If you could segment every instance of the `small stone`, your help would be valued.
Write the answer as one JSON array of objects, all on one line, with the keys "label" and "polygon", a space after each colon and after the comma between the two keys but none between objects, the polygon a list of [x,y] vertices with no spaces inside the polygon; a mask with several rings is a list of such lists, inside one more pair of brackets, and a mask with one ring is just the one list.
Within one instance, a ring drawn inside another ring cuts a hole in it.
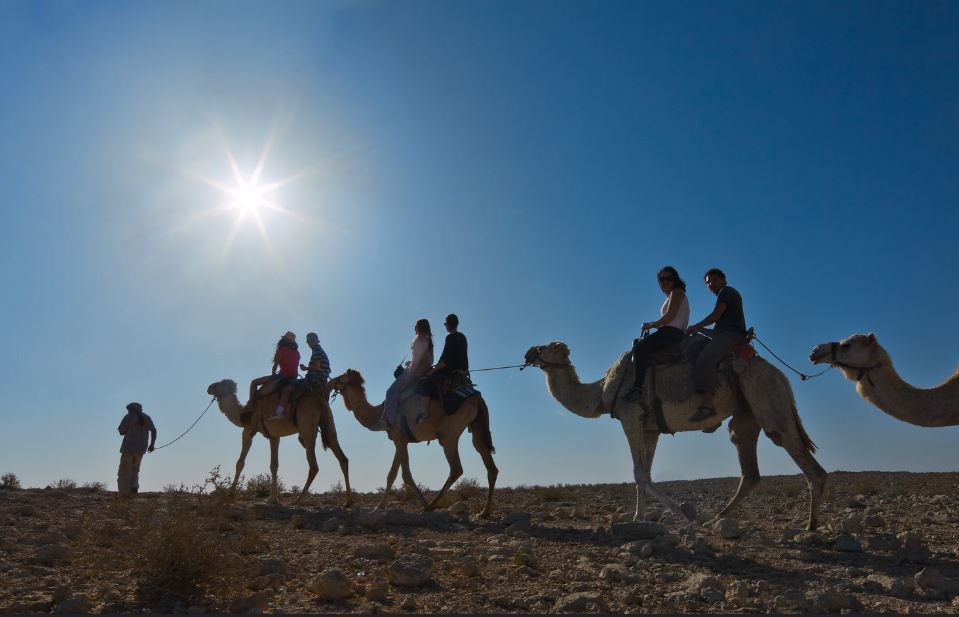
[{"label": "small stone", "polygon": [[52,566],[61,563],[67,562],[71,560],[73,552],[68,546],[61,544],[47,544],[37,548],[35,555],[36,562],[43,565]]},{"label": "small stone", "polygon": [[713,524],[713,529],[719,534],[721,538],[728,539],[735,539],[741,537],[744,532],[739,526],[737,520],[730,518],[721,518]]},{"label": "small stone", "polygon": [[926,567],[916,574],[914,578],[916,585],[923,589],[927,597],[931,599],[942,600],[949,599],[959,594],[959,583],[952,579],[945,577],[938,569],[931,567]]},{"label": "small stone", "polygon": [[897,535],[900,545],[898,554],[898,558],[903,561],[919,563],[924,563],[928,561],[930,556],[930,551],[921,538],[913,532],[905,532]]},{"label": "small stone", "polygon": [[776,611],[783,612],[797,612],[806,608],[808,602],[804,594],[798,590],[789,590],[780,595],[776,596],[773,600],[773,605]]},{"label": "small stone", "polygon": [[619,536],[627,540],[635,540],[652,539],[666,534],[667,530],[665,526],[658,523],[644,521],[642,522],[634,522],[613,524],[611,530],[612,535]]},{"label": "small stone", "polygon": [[601,592],[589,591],[584,591],[570,594],[555,601],[554,608],[555,611],[569,612],[585,612],[589,605],[593,605],[603,612],[609,612],[609,609],[605,601]]},{"label": "small stone", "polygon": [[71,588],[68,586],[60,586],[53,591],[52,598],[54,602],[58,604],[63,602],[72,597],[73,595]]},{"label": "small stone", "polygon": [[882,534],[872,534],[867,536],[865,540],[865,546],[870,551],[898,551],[900,546],[899,541],[895,534],[888,533]]},{"label": "small stone", "polygon": [[310,589],[320,600],[335,601],[344,599],[353,595],[353,586],[342,569],[338,568],[328,568],[319,575],[312,583]]},{"label": "small stone", "polygon": [[425,586],[431,582],[433,561],[429,558],[418,555],[398,557],[388,566],[387,571],[390,582],[396,585],[414,587]]},{"label": "small stone", "polygon": [[41,546],[44,545],[65,543],[68,539],[66,535],[56,530],[48,530],[37,538],[37,544]]},{"label": "small stone", "polygon": [[357,525],[363,528],[373,531],[379,531],[385,529],[387,521],[385,512],[362,512],[357,516],[356,521]]},{"label": "small stone", "polygon": [[460,570],[466,577],[473,578],[481,575],[481,570],[479,565],[476,560],[471,557],[465,557],[457,562],[457,565]]},{"label": "small stone", "polygon": [[231,603],[230,608],[230,612],[236,614],[246,613],[255,610],[263,611],[268,606],[268,596],[266,592],[259,592],[247,597],[238,598]]},{"label": "small stone", "polygon": [[352,554],[356,558],[361,558],[383,563],[387,562],[395,558],[396,552],[389,544],[377,542],[377,543],[358,545]]},{"label": "small stone", "polygon": [[310,519],[307,515],[303,514],[293,514],[290,519],[291,526],[296,529],[304,529],[308,527]]},{"label": "small stone", "polygon": [[726,599],[732,603],[740,605],[748,601],[750,595],[749,586],[745,583],[741,581],[734,581],[726,588]]},{"label": "small stone", "polygon": [[851,535],[841,535],[834,541],[832,548],[835,550],[845,552],[862,552],[862,545],[858,539]]},{"label": "small stone", "polygon": [[816,594],[813,599],[813,611],[819,613],[837,613],[842,611],[861,612],[865,609],[861,603],[854,595],[835,589],[831,589]]},{"label": "small stone", "polygon": [[412,595],[405,596],[400,605],[400,609],[407,611],[415,611],[417,607],[415,600]]},{"label": "small stone", "polygon": [[53,612],[63,614],[84,614],[89,612],[91,608],[89,600],[84,595],[77,595],[61,602],[57,605]]},{"label": "small stone", "polygon": [[255,569],[258,575],[262,576],[267,575],[285,575],[288,570],[288,565],[285,560],[277,558],[270,558],[262,558],[257,560]]},{"label": "small stone", "polygon": [[388,599],[388,585],[382,581],[378,580],[368,583],[364,591],[364,596],[369,600],[374,602],[385,603]]}]

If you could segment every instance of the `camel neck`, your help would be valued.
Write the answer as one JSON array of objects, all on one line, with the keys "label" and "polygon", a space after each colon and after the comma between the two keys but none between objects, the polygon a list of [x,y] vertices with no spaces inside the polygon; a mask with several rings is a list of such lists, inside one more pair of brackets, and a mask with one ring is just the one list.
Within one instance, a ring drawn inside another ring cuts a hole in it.
[{"label": "camel neck", "polygon": [[381,419],[384,408],[383,403],[373,407],[368,401],[366,395],[365,388],[357,385],[351,385],[343,389],[343,398],[345,406],[354,413],[357,420],[366,428],[372,428]]},{"label": "camel neck", "polygon": [[900,420],[914,425],[926,427],[938,427],[959,425],[959,373],[955,374],[937,387],[928,389],[918,388],[904,381],[890,363],[886,363],[872,370],[858,382],[857,387],[861,396],[888,414]]},{"label": "camel neck", "polygon": [[576,371],[571,365],[559,366],[554,365],[546,368],[548,388],[553,397],[569,411],[579,416],[589,418],[597,418],[603,414],[602,396],[603,384],[602,380],[587,384],[581,383]]},{"label": "camel neck", "polygon": [[230,422],[237,426],[242,428],[241,415],[243,408],[235,393],[229,395],[217,397],[217,403],[220,410],[227,418]]}]

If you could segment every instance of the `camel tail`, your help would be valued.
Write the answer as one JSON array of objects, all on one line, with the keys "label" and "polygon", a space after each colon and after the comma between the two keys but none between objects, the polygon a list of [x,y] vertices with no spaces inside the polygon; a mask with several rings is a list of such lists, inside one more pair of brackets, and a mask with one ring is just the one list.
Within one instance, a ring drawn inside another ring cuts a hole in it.
[{"label": "camel tail", "polygon": [[795,405],[793,405],[792,411],[803,447],[811,453],[815,453],[817,451],[817,447],[805,430]]},{"label": "camel tail", "polygon": [[491,453],[495,453],[495,449],[493,445],[491,432],[489,425],[489,410],[482,396],[479,396],[477,417],[469,427],[470,432],[481,431],[481,438]]}]

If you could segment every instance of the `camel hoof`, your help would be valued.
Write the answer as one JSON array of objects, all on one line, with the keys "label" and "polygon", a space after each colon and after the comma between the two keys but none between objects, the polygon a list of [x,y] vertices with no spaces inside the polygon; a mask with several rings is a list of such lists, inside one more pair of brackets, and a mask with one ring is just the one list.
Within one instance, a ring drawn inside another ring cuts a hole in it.
[{"label": "camel hoof", "polygon": [[478,516],[483,519],[487,519],[491,518],[492,514],[488,509],[484,509],[484,510],[480,512]]},{"label": "camel hoof", "polygon": [[680,505],[680,509],[684,517],[689,521],[695,521],[697,516],[696,509],[694,504],[690,502],[684,502]]},{"label": "camel hoof", "polygon": [[349,498],[343,501],[343,507],[348,509],[349,508],[354,504],[354,500],[351,498]]}]

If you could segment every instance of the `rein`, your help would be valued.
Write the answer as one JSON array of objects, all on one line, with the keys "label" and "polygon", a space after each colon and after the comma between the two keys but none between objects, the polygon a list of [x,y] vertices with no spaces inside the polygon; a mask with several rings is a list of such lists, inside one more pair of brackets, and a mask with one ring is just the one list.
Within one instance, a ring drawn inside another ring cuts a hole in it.
[{"label": "rein", "polygon": [[[755,333],[752,333],[752,338],[777,359],[782,364],[790,370],[799,375],[802,381],[806,381],[813,378],[818,377],[824,374],[833,367],[832,365],[816,374],[808,375],[794,368],[786,362],[756,336]],[[835,350],[833,350],[833,357],[835,360]]]},{"label": "rein", "polygon": [[837,350],[839,346],[838,342],[832,342],[830,348],[831,362],[832,366],[837,366],[844,369],[860,371],[856,378],[856,382],[861,382],[862,378],[866,377],[867,381],[871,387],[876,387],[870,375],[871,371],[882,366],[882,363],[864,367],[852,366],[838,360],[837,355]]},{"label": "rein", "polygon": [[210,402],[207,406],[195,421],[191,424],[189,428],[180,435],[173,440],[163,445],[153,448],[156,450],[166,447],[173,444],[192,430],[203,416],[207,412],[214,402],[218,400],[217,396],[213,396]]}]

